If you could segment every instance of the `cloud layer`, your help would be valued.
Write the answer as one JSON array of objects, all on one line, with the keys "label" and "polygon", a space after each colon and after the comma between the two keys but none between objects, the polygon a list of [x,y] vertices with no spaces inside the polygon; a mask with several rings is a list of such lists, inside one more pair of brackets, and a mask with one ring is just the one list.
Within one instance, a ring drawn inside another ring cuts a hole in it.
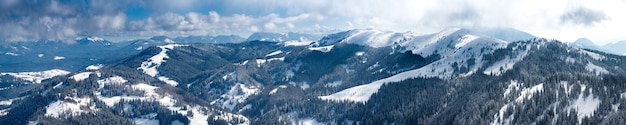
[{"label": "cloud layer", "polygon": [[343,30],[355,28],[376,28],[401,32],[405,31],[434,32],[451,26],[472,27],[507,27],[519,29],[542,37],[555,38],[567,41],[583,37],[587,37],[595,41],[614,41],[626,39],[626,36],[617,32],[626,28],[626,18],[622,12],[626,12],[626,2],[622,0],[593,1],[587,0],[555,0],[551,1],[537,0],[504,1],[494,0],[427,0],[423,1],[407,0],[391,1],[373,0],[344,0],[340,1],[326,0],[303,1],[259,0],[254,1],[238,0],[217,0],[213,1],[195,0],[139,0],[135,1],[117,0],[52,0],[48,1],[34,0],[0,0],[0,35],[0,39],[7,41],[18,41],[42,39],[52,39],[65,40],[87,35],[105,36],[145,36],[164,35],[168,36],[234,34],[245,36],[253,32],[263,31],[270,32],[321,32],[334,29]]},{"label": "cloud layer", "polygon": [[602,21],[607,19],[606,15],[602,12],[592,10],[584,8],[579,8],[568,12],[561,16],[561,20],[564,22],[568,22],[576,24],[579,24],[587,26],[592,26],[597,23],[601,23]]}]

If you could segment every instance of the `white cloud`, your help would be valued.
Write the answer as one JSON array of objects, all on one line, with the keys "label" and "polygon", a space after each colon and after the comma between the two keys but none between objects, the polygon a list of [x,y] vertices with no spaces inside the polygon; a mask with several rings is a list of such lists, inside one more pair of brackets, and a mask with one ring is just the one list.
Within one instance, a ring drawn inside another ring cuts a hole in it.
[{"label": "white cloud", "polygon": [[[287,2],[272,0],[261,0],[257,2],[230,2],[224,5],[229,6],[242,6],[252,8],[264,9],[268,6],[274,8],[283,8],[290,11],[286,13],[295,15],[303,13],[318,13],[328,21],[335,22],[320,22],[333,28],[379,28],[387,30],[402,31],[434,32],[450,26],[475,27],[509,27],[526,31],[541,37],[554,38],[566,41],[572,41],[580,37],[586,37],[598,42],[608,42],[626,39],[626,35],[620,33],[621,29],[626,28],[625,22],[624,15],[626,3],[622,0],[607,0],[603,1],[583,0],[519,0],[511,1],[489,0],[425,0],[421,1],[411,0],[402,0],[393,2],[373,0],[344,0],[340,1],[326,0]],[[578,8],[584,8],[591,11],[581,11],[583,15],[576,13]],[[350,23],[340,23],[349,21]],[[267,5],[263,3],[272,3]]]},{"label": "white cloud", "polygon": [[124,14],[120,13],[116,14],[118,15],[102,15],[94,16],[92,19],[92,21],[97,25],[95,26],[99,29],[120,29],[124,27],[126,22],[126,17]]},{"label": "white cloud", "polygon": [[271,23],[266,23],[264,27],[266,28],[264,29],[270,31],[275,29],[276,27],[276,25],[275,24],[270,22]]},{"label": "white cloud", "polygon": [[210,19],[212,23],[216,23],[219,22],[220,18],[220,16],[217,12],[213,11],[210,11],[209,14]]},{"label": "white cloud", "polygon": [[256,26],[251,26],[249,29],[249,31],[254,32],[258,32],[259,30],[260,29]]},{"label": "white cloud", "polygon": [[253,32],[257,32],[261,31],[266,32],[287,32],[305,29],[297,29],[296,25],[308,22],[321,22],[326,18],[318,14],[312,14],[306,13],[293,16],[282,17],[274,13],[262,16],[254,17],[242,14],[236,14],[228,16],[222,16],[218,13],[214,11],[210,11],[209,13],[203,14],[192,12],[183,15],[179,15],[174,13],[167,13],[155,16],[142,20],[136,20],[130,21],[127,28],[129,32],[124,33],[124,35],[133,35],[137,36],[152,35],[166,35],[170,36],[185,35],[201,35],[230,34],[234,34],[243,36],[247,36]]},{"label": "white cloud", "polygon": [[287,23],[286,26],[288,29],[294,29],[295,27],[296,26],[292,23]]},{"label": "white cloud", "polygon": [[354,26],[351,21],[347,21],[348,27],[346,28],[354,28]]},{"label": "white cloud", "polygon": [[[34,39],[55,39],[74,38],[75,35],[84,34],[119,36],[129,35],[136,36],[167,35],[173,36],[180,35],[235,34],[244,36],[253,32],[263,31],[278,32],[298,31],[303,32],[312,32],[337,29],[344,30],[355,28],[375,28],[400,32],[406,31],[433,32],[452,26],[473,27],[509,27],[519,29],[541,37],[554,38],[566,41],[572,41],[580,37],[586,37],[594,41],[606,43],[621,40],[626,40],[626,35],[620,32],[626,27],[626,16],[622,13],[626,11],[626,2],[622,0],[606,0],[602,1],[584,0],[515,0],[511,1],[491,0],[400,0],[391,2],[376,0],[340,0],[289,1],[271,0],[241,1],[225,0],[212,1],[192,0],[171,0],[110,2],[106,0],[92,0],[87,6],[85,3],[69,4],[53,1],[47,1],[31,4],[22,1],[4,0],[0,6],[0,15],[10,15],[18,13],[22,13],[25,17],[17,18],[0,16],[0,30],[0,37],[13,40]],[[124,9],[130,5],[144,7],[151,11],[150,16],[144,19],[131,19],[119,11]],[[206,12],[193,12],[199,8],[209,8],[216,9]],[[26,8],[37,8],[32,10]]]}]

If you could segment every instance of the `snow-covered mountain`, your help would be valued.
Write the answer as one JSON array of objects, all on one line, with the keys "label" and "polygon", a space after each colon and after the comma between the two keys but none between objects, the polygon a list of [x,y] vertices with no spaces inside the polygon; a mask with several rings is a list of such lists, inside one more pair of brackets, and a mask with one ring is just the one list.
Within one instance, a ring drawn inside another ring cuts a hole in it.
[{"label": "snow-covered mountain", "polygon": [[86,37],[80,37],[75,39],[76,41],[76,43],[84,45],[95,44],[107,45],[111,45],[112,43],[102,38],[94,36],[90,36]]},{"label": "snow-covered mountain", "polygon": [[44,40],[28,42],[4,42],[0,48],[0,59],[0,72],[35,72],[53,69],[58,69],[70,71],[74,71],[79,70],[89,65],[93,64],[104,63],[108,61],[116,60],[128,55],[120,55],[116,53],[117,51],[122,45],[110,42],[101,38],[95,37],[85,37],[83,38],[78,38],[73,42],[54,41]]},{"label": "snow-covered mountain", "polygon": [[517,41],[526,40],[537,37],[527,32],[526,32],[511,28],[497,27],[499,28],[471,28],[471,30],[483,35],[499,39],[506,41],[511,41],[509,42]]},{"label": "snow-covered mountain", "polygon": [[575,47],[586,49],[594,50],[598,51],[602,51],[608,53],[619,55],[626,55],[626,49],[624,49],[626,46],[626,41],[621,41],[613,43],[611,43],[601,46],[596,44],[592,41],[586,38],[580,38],[575,41],[571,43],[570,44]]},{"label": "snow-covered mountain", "polygon": [[590,40],[586,38],[580,38],[570,44],[575,47],[589,49],[593,50],[604,51],[606,52],[607,50],[602,49],[597,45]]},{"label": "snow-covered mountain", "polygon": [[[506,41],[483,36],[473,33],[466,29],[450,28],[434,34],[427,34],[419,35],[411,32],[403,33],[395,33],[383,32],[375,30],[354,30],[336,34],[330,35],[330,37],[325,37],[320,40],[318,46],[330,46],[339,43],[357,44],[374,48],[387,47],[393,47],[395,52],[403,53],[408,52],[424,57],[437,56],[440,60],[425,66],[410,73],[419,77],[429,77],[448,78],[460,75],[470,75],[477,72],[478,68],[482,66],[483,55],[491,53],[497,49],[506,47],[507,43]],[[451,64],[462,64],[460,65],[470,69],[464,72],[455,72],[456,67]],[[464,65],[463,62],[474,61],[470,64],[477,64],[475,65]]]},{"label": "snow-covered mountain", "polygon": [[4,73],[0,73],[0,75],[7,75],[13,77],[33,83],[41,83],[43,79],[44,80],[49,79],[57,76],[69,74],[70,72],[58,69],[54,69],[50,70],[37,72],[27,72],[9,73],[11,72]]},{"label": "snow-covered mountain", "polygon": [[[536,38],[512,41],[504,40],[469,29],[449,28],[436,33],[422,34],[411,32],[400,33],[370,29],[361,29],[338,32],[305,43],[298,43],[307,40],[289,42],[284,34],[277,37],[266,37],[241,43],[221,44],[166,42],[162,40],[139,40],[128,43],[127,49],[134,49],[137,53],[109,63],[90,66],[79,71],[42,80],[41,84],[25,84],[0,91],[0,123],[13,124],[39,123],[44,124],[97,123],[126,124],[147,124],[151,123],[174,124],[294,124],[306,123],[327,124],[589,124],[619,124],[625,115],[626,89],[623,85],[626,80],[626,63],[626,57],[574,47],[555,40]],[[144,45],[144,43],[153,45],[137,50],[130,45]],[[257,42],[263,39],[277,42]]]},{"label": "snow-covered mountain", "polygon": [[107,63],[138,53],[149,47],[174,43],[236,43],[244,41],[246,39],[233,35],[227,36],[196,36],[171,38],[166,36],[155,36],[148,39],[142,39],[118,42],[111,42],[103,38],[94,36],[79,37],[72,41],[56,41],[46,40],[18,42],[5,42],[0,44],[0,72],[35,72],[53,69],[60,69],[70,71],[77,71],[89,65]]},{"label": "snow-covered mountain", "polygon": [[602,46],[602,48],[610,51],[614,53],[615,54],[622,55],[626,55],[626,49],[623,48],[626,48],[626,41],[617,41],[619,42],[611,43],[607,44]]}]

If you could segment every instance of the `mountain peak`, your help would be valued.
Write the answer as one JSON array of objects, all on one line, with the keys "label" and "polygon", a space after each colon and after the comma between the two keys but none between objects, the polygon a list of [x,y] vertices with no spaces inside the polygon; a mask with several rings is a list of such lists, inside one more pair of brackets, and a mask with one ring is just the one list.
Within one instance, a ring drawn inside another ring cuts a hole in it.
[{"label": "mountain peak", "polygon": [[83,40],[94,42],[98,42],[105,41],[105,39],[100,37],[92,36],[87,36],[85,37],[78,37],[74,40],[78,41]]},{"label": "mountain peak", "polygon": [[471,28],[472,30],[480,34],[503,40],[510,42],[524,40],[526,40],[537,37],[529,33],[519,30],[511,28],[502,27],[498,27],[496,28]]},{"label": "mountain peak", "polygon": [[94,36],[88,36],[86,37],[79,37],[75,39],[77,43],[82,44],[80,45],[85,45],[94,43],[98,43],[103,44],[110,45],[110,42],[109,42],[103,38]]},{"label": "mountain peak", "polygon": [[610,43],[603,46],[602,47],[603,49],[608,50],[608,51],[613,53],[614,54],[622,55],[626,55],[626,49],[623,48],[626,48],[626,41],[618,41],[620,42]]},{"label": "mountain peak", "polygon": [[[424,46],[428,45],[429,46],[435,44],[436,42],[445,41],[442,39],[461,37],[466,36],[471,33],[472,39],[465,42],[469,42],[472,40],[481,36],[482,35],[475,34],[468,29],[463,28],[451,27],[453,28],[448,28],[435,33],[429,34],[423,34],[412,32],[397,33],[397,32],[384,31],[373,29],[357,29],[340,32],[333,34],[328,35],[319,40],[317,44],[319,46],[323,46],[330,45],[342,42],[361,45],[368,46],[375,48],[389,46],[397,44],[403,46],[414,46],[410,44],[418,44]],[[453,41],[458,41],[458,39],[449,39]]]},{"label": "mountain peak", "polygon": [[151,37],[150,40],[158,41],[162,41],[168,43],[175,43],[175,41],[174,41],[170,38],[166,36],[153,36],[155,37]]},{"label": "mountain peak", "polygon": [[601,48],[594,43],[590,40],[586,38],[580,38],[570,44],[575,47],[589,49],[603,51],[607,52],[607,51]]},{"label": "mountain peak", "polygon": [[597,46],[597,45],[587,38],[580,38],[576,40],[572,43],[584,45],[587,46]]}]

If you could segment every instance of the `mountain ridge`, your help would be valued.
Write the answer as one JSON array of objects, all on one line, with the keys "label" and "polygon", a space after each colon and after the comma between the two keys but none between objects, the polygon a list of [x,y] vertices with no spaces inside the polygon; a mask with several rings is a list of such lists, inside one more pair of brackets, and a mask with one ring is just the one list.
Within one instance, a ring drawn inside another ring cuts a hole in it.
[{"label": "mountain ridge", "polygon": [[[450,28],[433,34],[399,33],[368,29],[346,31],[328,35],[307,45],[290,46],[288,42],[271,42],[256,40],[239,43],[216,44],[198,43],[155,44],[142,49],[136,53],[118,60],[45,80],[40,84],[20,84],[0,91],[0,101],[12,100],[11,105],[0,105],[0,123],[70,123],[74,121],[93,121],[99,123],[98,119],[108,119],[113,123],[141,123],[148,121],[170,124],[176,123],[191,124],[297,124],[305,121],[326,124],[349,124],[353,123],[372,124],[394,123],[399,124],[558,124],[617,123],[626,111],[621,102],[626,102],[622,96],[626,89],[622,84],[626,81],[626,64],[621,63],[626,57],[596,51],[577,48],[559,41],[542,38],[535,38],[519,41],[506,41],[480,34],[469,29]],[[30,109],[24,109],[30,104],[38,104]],[[68,111],[68,115],[54,115]],[[86,119],[88,115],[96,118]],[[144,41],[135,43],[142,45]]]}]

